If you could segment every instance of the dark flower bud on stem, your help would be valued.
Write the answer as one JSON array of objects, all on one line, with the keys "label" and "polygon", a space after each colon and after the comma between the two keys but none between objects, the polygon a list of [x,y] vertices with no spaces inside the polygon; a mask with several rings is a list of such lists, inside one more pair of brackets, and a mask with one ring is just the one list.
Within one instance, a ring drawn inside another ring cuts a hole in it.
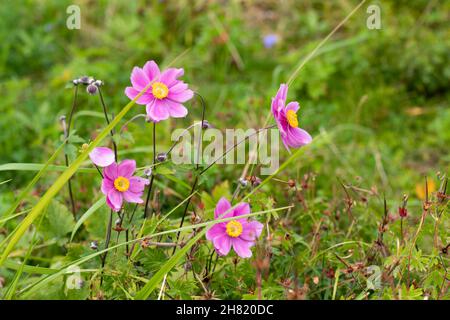
[{"label": "dark flower bud on stem", "polygon": [[209,120],[203,120],[202,127],[202,129],[207,129],[212,127],[208,121]]},{"label": "dark flower bud on stem", "polygon": [[165,153],[159,153],[156,158],[157,161],[159,162],[163,162],[167,160],[167,154]]},{"label": "dark flower bud on stem", "polygon": [[242,178],[241,177],[238,181],[239,183],[242,187],[246,187],[248,185],[248,181],[246,179]]},{"label": "dark flower bud on stem", "polygon": [[408,213],[406,208],[402,207],[399,207],[399,214],[401,218],[407,217]]},{"label": "dark flower bud on stem", "polygon": [[96,241],[92,241],[90,244],[90,248],[93,250],[97,250],[98,248],[98,242]]},{"label": "dark flower bud on stem", "polygon": [[87,93],[91,95],[94,95],[98,93],[98,88],[96,84],[89,84],[86,89]]},{"label": "dark flower bud on stem", "polygon": [[144,170],[144,175],[148,177],[150,177],[152,174],[152,168],[148,168]]}]

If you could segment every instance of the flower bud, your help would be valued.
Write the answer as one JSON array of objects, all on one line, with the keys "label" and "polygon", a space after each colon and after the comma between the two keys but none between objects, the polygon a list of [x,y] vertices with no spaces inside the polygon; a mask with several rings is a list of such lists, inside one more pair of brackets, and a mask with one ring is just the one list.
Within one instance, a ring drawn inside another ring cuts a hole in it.
[{"label": "flower bud", "polygon": [[94,84],[89,84],[86,89],[87,93],[91,95],[93,95],[97,94],[98,90],[98,87]]},{"label": "flower bud", "polygon": [[209,120],[203,120],[202,127],[202,129],[207,129],[212,127],[208,121]]},{"label": "flower bud", "polygon": [[98,248],[98,242],[96,241],[92,241],[90,244],[90,248],[93,250],[97,250]]},{"label": "flower bud", "polygon": [[242,178],[241,177],[238,181],[241,186],[243,187],[247,187],[248,183],[248,181],[246,179]]},{"label": "flower bud", "polygon": [[87,85],[94,81],[95,80],[91,77],[87,76],[82,76],[79,80],[78,78],[78,82],[82,84]]},{"label": "flower bud", "polygon": [[158,162],[162,162],[166,160],[167,160],[167,154],[165,153],[159,153],[156,158],[156,159]]},{"label": "flower bud", "polygon": [[406,207],[399,207],[399,214],[401,218],[407,217],[408,213]]},{"label": "flower bud", "polygon": [[148,168],[144,170],[144,175],[148,177],[150,177],[152,174],[152,168]]}]

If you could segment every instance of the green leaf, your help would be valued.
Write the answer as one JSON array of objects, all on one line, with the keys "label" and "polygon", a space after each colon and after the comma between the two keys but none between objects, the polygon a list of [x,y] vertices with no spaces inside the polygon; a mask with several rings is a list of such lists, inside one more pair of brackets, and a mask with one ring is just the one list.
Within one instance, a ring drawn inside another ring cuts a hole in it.
[{"label": "green leaf", "polygon": [[47,209],[47,213],[44,218],[42,223],[41,232],[45,235],[47,239],[61,238],[68,234],[74,227],[75,223],[74,223],[72,215],[66,206],[55,200],[53,200]]}]

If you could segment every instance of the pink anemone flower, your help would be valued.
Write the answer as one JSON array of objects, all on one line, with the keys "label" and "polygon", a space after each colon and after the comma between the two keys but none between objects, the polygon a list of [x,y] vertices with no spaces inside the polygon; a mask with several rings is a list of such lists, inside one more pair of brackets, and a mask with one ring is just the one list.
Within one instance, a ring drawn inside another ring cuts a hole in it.
[{"label": "pink anemone flower", "polygon": [[297,112],[300,107],[298,102],[290,102],[286,105],[288,86],[282,83],[276,95],[272,100],[271,109],[279,130],[282,141],[288,151],[292,148],[297,148],[309,144],[312,140],[312,138],[308,132],[300,128],[297,116]]},{"label": "pink anemone flower", "polygon": [[239,203],[233,210],[229,201],[224,197],[219,200],[215,209],[214,215],[215,219],[221,219],[235,217],[237,219],[215,224],[206,232],[206,238],[212,242],[216,250],[219,255],[227,255],[232,247],[238,256],[242,258],[248,258],[252,256],[251,247],[255,245],[255,241],[260,235],[264,226],[257,221],[249,221],[245,218],[239,218],[239,216],[251,213],[249,203]]},{"label": "pink anemone flower", "polygon": [[121,210],[124,201],[131,203],[143,203],[142,198],[145,186],[149,184],[149,180],[133,175],[136,169],[136,162],[133,160],[122,160],[121,164],[112,163],[103,170],[103,176],[104,176],[101,187],[101,191],[106,197],[106,204],[112,209],[117,212]]},{"label": "pink anemone flower", "polygon": [[188,110],[182,105],[193,97],[193,91],[189,89],[187,84],[177,79],[184,74],[184,69],[169,68],[161,73],[157,64],[153,60],[147,62],[143,68],[134,67],[131,76],[131,80],[132,86],[125,89],[125,93],[129,99],[133,99],[146,87],[151,84],[147,90],[136,102],[137,104],[146,105],[146,112],[148,116],[153,122],[157,122],[168,119],[169,117],[178,118],[186,117]]}]

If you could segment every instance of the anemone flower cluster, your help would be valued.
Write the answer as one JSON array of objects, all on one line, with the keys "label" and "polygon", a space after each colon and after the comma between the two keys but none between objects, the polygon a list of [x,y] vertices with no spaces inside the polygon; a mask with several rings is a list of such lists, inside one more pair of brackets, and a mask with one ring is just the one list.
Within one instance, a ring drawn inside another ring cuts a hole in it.
[{"label": "anemone flower cluster", "polygon": [[143,203],[142,198],[145,186],[149,184],[149,180],[138,176],[134,176],[136,169],[136,164],[135,160],[126,159],[117,164],[114,158],[114,153],[110,148],[100,147],[94,149],[89,155],[94,164],[100,167],[104,167],[101,188],[102,193],[106,196],[106,204],[112,209],[117,212],[121,210],[124,201],[131,203]]},{"label": "anemone flower cluster", "polygon": [[185,117],[188,113],[188,109],[182,104],[193,98],[193,91],[189,89],[187,84],[177,79],[183,75],[185,71],[181,68],[169,68],[161,72],[157,64],[152,60],[147,62],[142,68],[134,67],[131,76],[131,80],[132,86],[125,89],[125,94],[131,99],[135,99],[138,94],[147,87],[149,88],[136,100],[136,104],[146,105],[146,112],[150,120],[157,123],[170,117],[179,118]]},{"label": "anemone flower cluster", "polygon": [[[189,112],[183,104],[193,98],[194,92],[188,88],[186,83],[177,79],[184,74],[184,70],[180,68],[171,68],[161,71],[155,61],[148,61],[142,68],[134,67],[130,78],[132,86],[126,88],[125,93],[129,99],[136,99],[136,104],[145,105],[148,118],[155,123],[168,119],[185,117]],[[263,229],[263,225],[257,221],[249,220],[244,216],[251,212],[249,204],[244,202],[240,203],[233,207],[226,198],[221,198],[216,205],[214,216],[216,220],[228,218],[233,218],[215,223],[207,232],[206,238],[211,241],[217,253],[221,256],[227,256],[232,248],[240,258],[248,258],[252,256],[251,249],[255,244]],[[138,203],[143,203],[142,197],[146,185],[152,184],[147,179],[133,175],[136,170],[136,161],[128,159],[116,164],[115,154],[111,149],[103,147],[97,147],[89,155],[95,166],[104,168],[101,190],[106,197],[107,205],[116,212],[122,210],[123,202]],[[310,143],[312,139],[308,132],[300,128],[297,113],[299,109],[299,103],[295,101],[286,104],[288,88],[286,84],[281,84],[276,96],[272,98],[271,110],[281,136],[282,141],[288,151],[292,148],[298,148]]]}]

